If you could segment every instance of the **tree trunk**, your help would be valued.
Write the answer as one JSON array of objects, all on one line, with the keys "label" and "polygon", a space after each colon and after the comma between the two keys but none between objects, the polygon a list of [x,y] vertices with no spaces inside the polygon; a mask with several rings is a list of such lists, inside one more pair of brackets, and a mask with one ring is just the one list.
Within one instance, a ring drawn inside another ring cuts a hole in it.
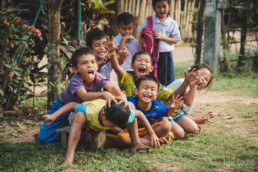
[{"label": "tree trunk", "polygon": [[240,56],[238,57],[238,61],[237,66],[239,70],[241,70],[240,68],[244,67],[246,61],[245,52],[246,38],[247,28],[247,24],[245,23],[243,23],[241,29],[241,39],[240,44],[241,42],[240,51]]},{"label": "tree trunk", "polygon": [[61,8],[63,1],[64,0],[49,0],[48,2],[49,14],[49,23],[48,44],[48,106],[53,103],[53,101],[57,98],[59,94],[58,90],[58,86],[60,83],[61,74],[60,69],[60,18]]},{"label": "tree trunk", "polygon": [[[225,26],[224,13],[222,10],[222,20],[221,27],[221,31],[223,42],[223,49],[229,51],[229,43],[226,38],[226,29],[227,27]],[[224,65],[225,71],[229,72],[233,72],[232,71],[228,55],[226,54],[228,53],[223,53],[224,61]]]},{"label": "tree trunk", "polygon": [[197,32],[196,49],[196,53],[195,64],[200,64],[201,58],[202,43],[203,31],[203,19],[204,15],[205,3],[206,0],[201,0],[200,8],[198,14]]}]

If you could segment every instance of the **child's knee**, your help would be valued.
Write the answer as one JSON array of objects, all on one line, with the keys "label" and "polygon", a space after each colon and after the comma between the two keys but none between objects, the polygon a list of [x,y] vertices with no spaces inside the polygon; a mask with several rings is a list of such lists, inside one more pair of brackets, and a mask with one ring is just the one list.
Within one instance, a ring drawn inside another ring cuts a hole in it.
[{"label": "child's knee", "polygon": [[191,133],[195,133],[199,132],[199,129],[197,125],[195,124],[193,125],[189,128],[187,132]]},{"label": "child's knee", "polygon": [[80,124],[81,124],[81,125],[85,123],[86,118],[84,114],[85,113],[79,112],[77,112],[74,116],[73,123]]},{"label": "child's knee", "polygon": [[162,135],[167,135],[171,129],[171,125],[169,121],[167,119],[163,119],[165,120],[160,121],[160,124],[161,128],[160,128],[162,133],[164,134]]},{"label": "child's knee", "polygon": [[184,137],[184,129],[178,125],[176,126],[177,125],[172,125],[172,127],[171,131],[174,133],[175,137],[177,137],[179,139],[183,139]]}]

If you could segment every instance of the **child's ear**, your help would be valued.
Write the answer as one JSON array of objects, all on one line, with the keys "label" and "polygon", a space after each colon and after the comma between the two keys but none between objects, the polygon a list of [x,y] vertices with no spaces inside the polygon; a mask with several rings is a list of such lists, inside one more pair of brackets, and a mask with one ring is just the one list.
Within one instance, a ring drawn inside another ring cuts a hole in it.
[{"label": "child's ear", "polygon": [[131,63],[131,69],[133,69],[133,63]]},{"label": "child's ear", "polygon": [[138,90],[139,89],[135,88],[135,95],[139,96],[138,95]]},{"label": "child's ear", "polygon": [[74,73],[78,73],[78,68],[76,67],[72,67],[73,74]]},{"label": "child's ear", "polygon": [[150,69],[152,70],[149,72],[152,72],[154,68],[153,64]]}]

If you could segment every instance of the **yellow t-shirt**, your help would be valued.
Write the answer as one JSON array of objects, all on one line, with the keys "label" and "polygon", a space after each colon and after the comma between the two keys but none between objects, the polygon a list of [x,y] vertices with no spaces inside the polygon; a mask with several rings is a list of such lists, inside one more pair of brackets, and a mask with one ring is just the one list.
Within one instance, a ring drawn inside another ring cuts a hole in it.
[{"label": "yellow t-shirt", "polygon": [[105,105],[106,103],[106,101],[102,99],[95,99],[97,100],[90,101],[86,101],[81,104],[78,104],[76,107],[75,111],[78,112],[83,112],[86,116],[86,121],[90,128],[94,130],[105,130],[110,129],[110,128],[103,126],[99,123],[98,117],[101,110]]},{"label": "yellow t-shirt", "polygon": [[[136,87],[135,85],[134,78],[130,73],[124,72],[124,74],[120,81],[119,80],[119,85],[122,91],[123,90],[124,90],[126,95],[129,96],[135,96],[135,94],[134,92]],[[165,88],[161,83],[159,87],[158,95],[157,99],[161,101],[168,101],[168,99],[173,92],[171,89]]]}]

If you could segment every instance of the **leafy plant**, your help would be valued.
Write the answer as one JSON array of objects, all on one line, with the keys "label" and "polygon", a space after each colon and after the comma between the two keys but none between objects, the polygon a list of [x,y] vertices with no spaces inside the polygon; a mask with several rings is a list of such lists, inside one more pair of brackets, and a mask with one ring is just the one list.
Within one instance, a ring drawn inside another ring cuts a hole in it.
[{"label": "leafy plant", "polygon": [[29,26],[25,24],[21,25],[20,23],[21,19],[13,14],[9,14],[5,11],[3,9],[0,13],[0,50],[1,48],[0,56],[1,60],[0,65],[0,103],[4,110],[10,109],[19,102],[25,99],[25,94],[27,91],[28,83],[30,80],[32,72],[31,71],[37,63],[39,63],[38,55],[35,49],[36,45],[35,42],[41,41],[41,31],[33,26]]}]

